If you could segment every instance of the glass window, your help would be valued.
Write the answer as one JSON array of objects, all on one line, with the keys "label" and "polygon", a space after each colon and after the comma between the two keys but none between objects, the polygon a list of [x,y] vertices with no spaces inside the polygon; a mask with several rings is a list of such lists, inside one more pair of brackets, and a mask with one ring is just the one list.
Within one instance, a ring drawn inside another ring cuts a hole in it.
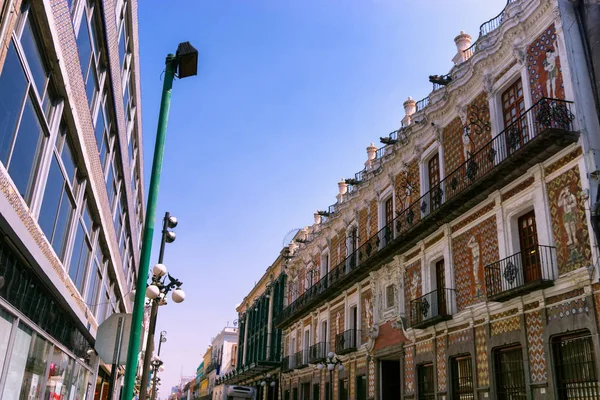
[{"label": "glass window", "polygon": [[41,398],[41,394],[44,382],[51,344],[39,336],[29,328],[22,324],[19,324],[7,372],[7,377],[2,398],[11,399],[23,399],[25,400]]},{"label": "glass window", "polygon": [[23,69],[19,60],[13,43],[11,42],[7,52],[5,62],[0,75],[0,159],[6,166],[11,148],[17,123],[20,115],[23,101],[28,85]]},{"label": "glass window", "polygon": [[86,231],[83,221],[80,220],[78,224],[73,247],[73,251],[69,269],[69,275],[75,284],[80,293],[83,293],[84,284],[86,279],[87,269],[91,253],[91,243]]},{"label": "glass window", "polygon": [[0,377],[2,374],[4,365],[7,351],[8,344],[10,336],[12,329],[13,321],[13,317],[9,314],[3,309],[0,309]]},{"label": "glass window", "polygon": [[86,4],[77,36],[77,44],[79,55],[79,59],[90,108],[91,110],[99,92],[98,75],[100,71],[98,70],[100,54],[100,49],[98,41],[100,37],[96,34],[95,27],[95,21],[94,8],[91,4]]},{"label": "glass window", "polygon": [[63,128],[57,141],[51,163],[39,217],[38,222],[44,233],[52,245],[59,258],[64,259],[68,230],[74,206],[75,193],[71,185],[75,178],[76,169],[70,148],[70,144],[66,136],[66,129]]},{"label": "glass window", "polygon": [[33,105],[31,97],[28,97],[25,106],[16,138],[14,144],[11,157],[8,162],[8,171],[21,195],[28,203],[34,181],[34,177],[38,162],[39,154],[44,137],[41,123]]},{"label": "glass window", "polygon": [[36,30],[35,24],[32,20],[32,13],[28,13],[28,17],[25,22],[21,36],[21,45],[26,58],[40,99],[44,99],[49,78],[49,72],[44,60],[42,49],[43,47],[38,44],[38,39],[39,35]]},{"label": "glass window", "polygon": [[47,382],[46,383],[46,389],[45,398],[49,400],[52,399],[63,399],[67,398],[69,373],[71,372],[72,362],[69,357],[58,348],[54,347],[52,355],[50,359],[50,363]]},{"label": "glass window", "polygon": [[95,313],[99,310],[98,304],[100,291],[102,282],[102,278],[104,258],[99,242],[96,247],[96,248],[90,280],[89,287],[86,300],[88,305],[90,309],[96,317],[99,316]]}]

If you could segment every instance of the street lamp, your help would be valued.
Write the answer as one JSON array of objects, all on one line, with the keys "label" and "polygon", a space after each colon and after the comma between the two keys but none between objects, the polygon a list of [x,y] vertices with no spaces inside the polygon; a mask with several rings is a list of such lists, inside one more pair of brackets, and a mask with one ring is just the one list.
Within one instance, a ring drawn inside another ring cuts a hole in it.
[{"label": "street lamp", "polygon": [[157,372],[164,372],[164,367],[163,363],[160,359],[160,354],[162,343],[167,342],[166,333],[167,333],[164,329],[160,334],[159,344],[158,347],[157,356],[153,360],[151,364],[153,369],[153,381],[151,391],[151,400],[155,400],[158,388],[157,386],[160,384],[160,378],[158,378]]},{"label": "street lamp", "polygon": [[173,82],[177,71],[180,79],[195,75],[197,71],[198,52],[189,42],[179,43],[177,55],[170,54],[166,57],[164,78],[159,116],[148,195],[142,240],[142,244],[135,298],[132,315],[132,320],[129,338],[127,358],[122,399],[132,399],[138,362],[138,351],[140,343],[144,310],[145,292],[150,261],[158,195],[168,120]]},{"label": "street lamp", "polygon": [[337,366],[338,371],[341,372],[345,369],[344,368],[342,361],[336,356],[334,352],[329,352],[326,358],[320,361],[317,365],[318,370],[322,370],[326,367],[329,372],[329,400],[333,400],[333,372]]},{"label": "street lamp", "polygon": [[[165,244],[174,242],[176,236],[174,232],[170,230],[176,227],[178,222],[175,217],[166,212],[164,217],[161,243],[160,247],[158,263],[152,268],[152,282],[146,289],[146,296],[150,299],[151,307],[149,329],[143,363],[141,385],[140,400],[145,400],[147,396],[148,377],[153,349],[158,307],[167,303],[166,299],[168,294],[171,290],[175,289],[172,294],[172,298],[175,303],[179,303],[183,301],[185,297],[185,293],[181,289],[182,282],[177,279],[172,277],[167,271],[166,267],[163,263]],[[164,337],[161,332],[161,344]],[[168,277],[169,282],[166,281]]]}]

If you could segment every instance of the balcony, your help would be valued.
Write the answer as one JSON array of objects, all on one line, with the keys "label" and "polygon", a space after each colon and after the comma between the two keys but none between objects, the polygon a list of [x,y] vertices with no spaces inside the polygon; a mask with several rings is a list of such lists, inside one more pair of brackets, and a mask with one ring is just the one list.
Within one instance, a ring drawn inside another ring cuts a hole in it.
[{"label": "balcony", "polygon": [[434,325],[440,322],[452,319],[452,310],[455,303],[455,289],[438,289],[424,295],[411,301],[409,307],[409,323],[412,328],[421,329]]},{"label": "balcony", "polygon": [[351,329],[335,336],[335,353],[339,355],[344,355],[356,351],[360,344],[360,330]]},{"label": "balcony", "polygon": [[477,50],[477,46],[481,39],[486,36],[500,27],[504,20],[506,14],[506,10],[510,4],[515,2],[517,0],[507,0],[506,6],[498,15],[491,19],[487,21],[480,26],[479,35],[476,41],[468,48],[464,51],[469,57],[473,55]]},{"label": "balcony", "polygon": [[314,345],[309,348],[309,364],[316,364],[325,359],[329,352],[329,342],[321,342]]},{"label": "balcony", "polygon": [[293,358],[295,362],[294,368],[297,369],[302,369],[308,367],[309,363],[308,358],[308,350],[302,350],[294,354]]},{"label": "balcony", "polygon": [[287,356],[282,359],[281,368],[281,372],[283,373],[292,371],[294,367],[294,356]]},{"label": "balcony", "polygon": [[578,141],[578,134],[573,131],[573,115],[570,110],[572,102],[543,98],[525,112],[518,119],[472,154],[469,159],[447,175],[442,181],[419,199],[397,214],[396,218],[367,240],[314,285],[310,287],[278,315],[275,322],[278,328],[285,328],[296,319],[304,315],[319,303],[332,298],[356,282],[365,277],[377,266],[389,261],[396,255],[413,247],[416,243],[434,232],[442,225],[450,222],[485,199],[490,193],[503,187],[525,173],[530,167],[547,159],[569,145]]},{"label": "balcony", "polygon": [[488,301],[506,301],[512,298],[551,286],[556,278],[556,248],[542,245],[535,245],[524,251],[519,252],[506,258],[489,265],[485,266],[484,270],[487,295]]},{"label": "balcony", "polygon": [[211,372],[216,369],[218,364],[216,360],[211,360],[209,364],[205,367],[205,374],[209,374]]}]

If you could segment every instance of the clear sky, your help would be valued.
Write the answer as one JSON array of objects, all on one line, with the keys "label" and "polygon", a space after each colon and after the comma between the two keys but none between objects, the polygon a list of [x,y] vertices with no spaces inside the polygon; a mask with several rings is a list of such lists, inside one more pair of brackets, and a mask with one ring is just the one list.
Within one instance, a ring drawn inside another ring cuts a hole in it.
[{"label": "clear sky", "polygon": [[[167,246],[165,263],[173,275],[183,281],[187,299],[181,304],[170,303],[159,310],[157,333],[164,329],[168,332],[161,356],[165,363],[161,396],[178,381],[180,374],[193,376],[212,337],[238,317],[234,309],[277,256],[288,231],[312,224],[314,212],[334,203],[339,178],[348,178],[364,167],[367,145],[399,127],[404,113],[402,105],[409,95],[418,100],[427,96],[432,88],[427,76],[449,72],[456,49],[453,39],[463,29],[476,39],[480,24],[500,13],[507,0],[178,0],[139,0],[139,18],[146,190],[151,167],[165,56],[176,50],[178,42],[189,41],[199,50],[199,76],[175,82],[157,212],[157,233],[165,210],[179,217],[176,242]],[[157,259],[158,240],[155,240],[153,261]]]}]

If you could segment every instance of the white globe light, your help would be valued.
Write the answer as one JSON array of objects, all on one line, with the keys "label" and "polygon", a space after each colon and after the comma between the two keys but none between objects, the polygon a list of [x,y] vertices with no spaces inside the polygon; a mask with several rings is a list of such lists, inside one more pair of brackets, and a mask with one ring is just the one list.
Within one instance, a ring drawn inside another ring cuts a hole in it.
[{"label": "white globe light", "polygon": [[264,381],[262,381],[261,384],[262,386],[266,386],[266,382]]},{"label": "white globe light", "polygon": [[165,368],[162,364],[159,368],[159,372],[164,372]]},{"label": "white globe light", "polygon": [[167,269],[165,265],[160,263],[153,266],[153,275],[156,276],[161,277],[167,274]]},{"label": "white globe light", "polygon": [[169,216],[169,218],[168,223],[170,228],[174,228],[176,227],[178,223],[178,219],[174,216]]},{"label": "white globe light", "polygon": [[328,353],[328,358],[332,359],[333,358],[335,357],[335,353],[331,352]]},{"label": "white globe light", "polygon": [[172,294],[172,298],[175,303],[180,303],[184,301],[185,297],[185,292],[181,289],[175,289]]},{"label": "white globe light", "polygon": [[338,371],[340,372],[344,371],[344,367],[341,363],[338,367]]},{"label": "white globe light", "polygon": [[272,381],[270,384],[271,387],[275,387],[276,383],[275,381]]},{"label": "white globe light", "polygon": [[333,371],[335,367],[335,365],[330,363],[331,364],[327,364],[327,368],[329,371]]},{"label": "white globe light", "polygon": [[318,370],[322,370],[323,368],[323,364],[318,364],[317,366]]},{"label": "white globe light", "polygon": [[267,373],[266,378],[269,379],[271,378],[271,374],[269,373]]},{"label": "white globe light", "polygon": [[147,297],[152,300],[158,297],[160,293],[160,289],[155,285],[149,285],[146,289],[146,297]]}]

